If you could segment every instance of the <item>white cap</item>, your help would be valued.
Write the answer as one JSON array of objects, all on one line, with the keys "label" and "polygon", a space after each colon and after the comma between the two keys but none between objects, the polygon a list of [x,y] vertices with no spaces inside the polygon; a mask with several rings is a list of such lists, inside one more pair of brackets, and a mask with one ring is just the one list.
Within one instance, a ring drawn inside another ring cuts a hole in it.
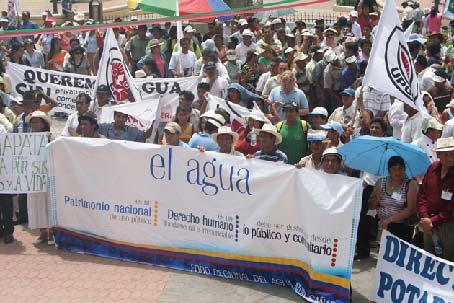
[{"label": "white cap", "polygon": [[296,50],[291,47],[288,47],[284,52],[284,53],[288,53],[293,52]]},{"label": "white cap", "polygon": [[296,36],[292,33],[288,33],[287,32],[286,37],[293,38]]},{"label": "white cap", "polygon": [[330,50],[326,52],[324,56],[327,62],[330,63],[338,59],[337,55],[331,50]]},{"label": "white cap", "polygon": [[136,71],[135,72],[134,74],[135,78],[146,78],[147,76],[145,72],[146,71],[144,71],[141,69]]},{"label": "white cap", "polygon": [[358,17],[358,15],[357,11],[351,11],[350,14],[351,17]]},{"label": "white cap", "polygon": [[347,64],[356,63],[357,61],[357,60],[356,56],[351,56],[345,59],[345,60]]},{"label": "white cap", "polygon": [[326,118],[328,117],[328,113],[326,109],[323,107],[317,107],[313,109],[312,112],[308,113],[311,115],[321,115],[326,117]]},{"label": "white cap", "polygon": [[301,52],[301,53],[298,54],[295,58],[295,62],[298,61],[303,61],[307,59],[308,57],[308,55]]},{"label": "white cap", "polygon": [[248,25],[248,23],[246,19],[239,19],[238,21],[239,25],[244,26],[244,25]]},{"label": "white cap", "polygon": [[278,18],[274,19],[271,23],[271,24],[276,25],[277,24],[281,24],[282,22],[280,18]]},{"label": "white cap", "polygon": [[246,29],[241,33],[242,37],[244,35],[253,37],[254,35],[254,34],[250,29]]},{"label": "white cap", "polygon": [[184,32],[193,33],[197,31],[191,26],[191,25],[187,25],[184,30]]}]

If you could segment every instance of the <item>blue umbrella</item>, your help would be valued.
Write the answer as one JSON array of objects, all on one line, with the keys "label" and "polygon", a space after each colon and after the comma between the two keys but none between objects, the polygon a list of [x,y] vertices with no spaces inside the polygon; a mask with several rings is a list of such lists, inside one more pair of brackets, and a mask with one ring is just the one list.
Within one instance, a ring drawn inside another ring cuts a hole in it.
[{"label": "blue umbrella", "polygon": [[388,160],[393,156],[399,156],[404,160],[406,168],[406,177],[411,178],[424,174],[430,164],[429,158],[425,152],[415,145],[404,143],[392,137],[385,137],[361,136],[348,143],[338,149],[338,152],[342,155],[345,165],[350,168],[368,172],[375,175],[384,176],[388,176]]}]

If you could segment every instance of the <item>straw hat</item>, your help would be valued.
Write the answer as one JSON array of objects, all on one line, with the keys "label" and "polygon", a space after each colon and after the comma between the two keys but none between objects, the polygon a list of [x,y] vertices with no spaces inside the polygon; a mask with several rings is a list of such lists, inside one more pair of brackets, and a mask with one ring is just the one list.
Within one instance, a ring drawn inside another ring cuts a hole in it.
[{"label": "straw hat", "polygon": [[281,134],[277,131],[277,129],[274,125],[268,124],[264,124],[262,127],[262,129],[258,130],[258,133],[265,132],[271,134],[276,137],[276,139],[275,144],[278,145],[282,142],[282,138]]},{"label": "straw hat", "polygon": [[147,74],[141,69],[136,71],[135,72],[134,77],[137,78],[146,78],[147,76]]},{"label": "straw hat", "polygon": [[25,118],[26,122],[29,123],[34,118],[40,118],[45,121],[49,124],[50,127],[51,123],[51,120],[49,116],[45,113],[41,111],[35,111],[33,112]]},{"label": "straw hat", "polygon": [[172,134],[181,134],[182,131],[180,126],[175,122],[168,122],[165,126],[164,131],[167,131]]},{"label": "straw hat", "polygon": [[441,138],[437,139],[436,146],[436,151],[438,152],[453,151],[454,149],[454,137],[449,137],[447,138]]},{"label": "straw hat", "polygon": [[233,140],[233,144],[231,145],[235,145],[239,137],[239,136],[236,132],[232,131],[231,127],[225,126],[223,126],[218,128],[218,132],[213,134],[212,135],[213,140],[216,142],[219,135],[226,134],[231,135]]},{"label": "straw hat", "polygon": [[431,128],[436,130],[441,131],[443,130],[443,125],[440,123],[434,118],[430,118],[423,121],[422,127],[424,132],[428,132],[426,131]]},{"label": "straw hat", "polygon": [[148,44],[150,48],[151,48],[163,45],[164,44],[157,39],[153,39],[148,43],[150,44]]}]

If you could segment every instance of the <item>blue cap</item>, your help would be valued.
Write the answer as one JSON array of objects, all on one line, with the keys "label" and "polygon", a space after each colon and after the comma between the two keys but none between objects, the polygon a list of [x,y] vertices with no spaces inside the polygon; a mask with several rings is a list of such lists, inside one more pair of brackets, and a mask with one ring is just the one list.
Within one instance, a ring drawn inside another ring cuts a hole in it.
[{"label": "blue cap", "polygon": [[424,36],[414,33],[412,34],[410,34],[407,39],[407,43],[413,42],[417,42],[422,45],[423,45],[428,41],[422,37]]},{"label": "blue cap", "polygon": [[343,134],[344,132],[342,125],[338,122],[335,121],[331,121],[324,125],[319,126],[323,129],[328,130],[332,130],[336,131],[339,135],[339,136]]},{"label": "blue cap", "polygon": [[344,94],[354,97],[355,97],[355,90],[351,88],[348,88],[344,89],[341,93],[341,95]]}]

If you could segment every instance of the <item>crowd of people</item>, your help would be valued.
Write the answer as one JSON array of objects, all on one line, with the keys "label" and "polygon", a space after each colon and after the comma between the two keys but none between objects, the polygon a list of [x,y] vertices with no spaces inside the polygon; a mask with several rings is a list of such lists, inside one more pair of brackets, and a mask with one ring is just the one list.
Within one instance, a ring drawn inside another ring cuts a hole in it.
[{"label": "crowd of people", "polygon": [[[454,260],[454,116],[454,66],[453,21],[446,27],[442,27],[440,14],[436,8],[422,10],[417,2],[405,2],[402,17],[404,31],[411,26],[407,41],[429,117],[376,87],[363,86],[362,82],[370,56],[380,14],[374,2],[360,0],[353,11],[329,25],[325,20],[286,22],[285,18],[257,19],[247,16],[236,17],[229,21],[215,20],[207,24],[187,24],[183,30],[183,38],[177,40],[177,28],[172,23],[114,27],[115,36],[131,73],[135,78],[154,78],[200,76],[196,92],[180,91],[178,107],[171,122],[164,123],[154,138],[152,129],[142,130],[128,123],[128,115],[115,111],[113,123],[99,123],[101,109],[115,104],[110,87],[99,85],[93,95],[81,93],[75,100],[76,111],[68,116],[62,133],[54,135],[148,142],[223,153],[238,157],[252,158],[320,171],[330,174],[342,174],[363,179],[363,195],[356,258],[361,259],[370,257],[370,242],[377,240],[377,229],[386,229],[402,239],[412,242],[450,261]],[[92,30],[88,32],[67,32],[1,39],[0,90],[0,133],[15,132],[50,132],[52,121],[47,113],[57,105],[56,101],[38,89],[16,96],[9,84],[6,65],[10,62],[64,72],[97,75],[105,32]],[[409,179],[405,174],[405,159],[398,156],[389,159],[387,178],[349,169],[345,166],[337,149],[355,138],[364,135],[379,137],[391,137],[419,146],[430,158],[431,164],[424,176]],[[47,219],[47,199],[45,194],[21,194],[19,198],[18,223],[29,222],[30,228],[41,228],[41,234],[35,243],[53,242]],[[0,194],[1,230],[5,243],[13,242],[13,195]],[[244,123],[235,123],[225,109],[207,110],[210,95],[250,109],[250,114],[244,117]],[[51,28],[56,26],[55,18],[48,12],[43,13],[42,26],[30,21],[30,12],[23,12],[19,29]],[[96,23],[92,20],[85,20],[85,15],[67,11],[63,27]],[[7,15],[2,13],[0,30],[9,30]]]}]

